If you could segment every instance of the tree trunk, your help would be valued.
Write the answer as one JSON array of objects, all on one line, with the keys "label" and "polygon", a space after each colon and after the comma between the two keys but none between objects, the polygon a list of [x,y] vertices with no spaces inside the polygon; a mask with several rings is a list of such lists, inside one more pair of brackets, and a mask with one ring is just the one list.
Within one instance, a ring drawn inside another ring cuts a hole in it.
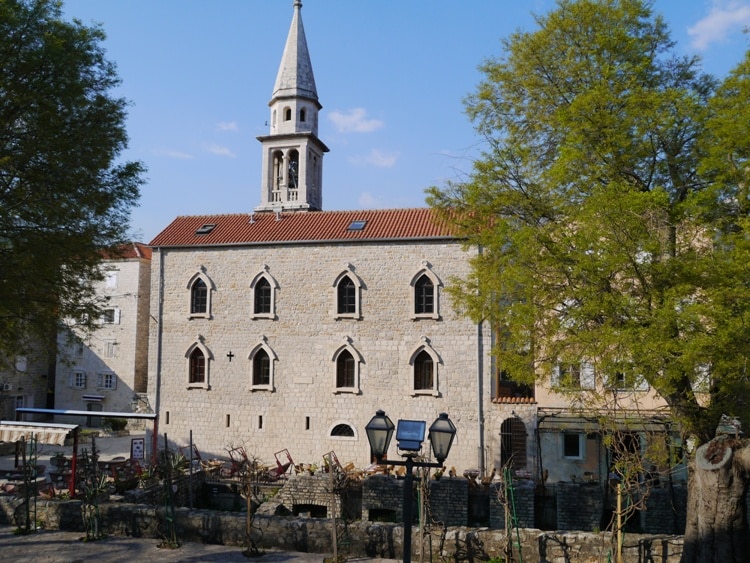
[{"label": "tree trunk", "polygon": [[750,537],[745,506],[745,495],[748,483],[748,469],[750,465],[750,443],[722,434],[697,449],[695,459],[691,463],[688,487],[687,523],[685,533],[682,563],[750,563]]}]

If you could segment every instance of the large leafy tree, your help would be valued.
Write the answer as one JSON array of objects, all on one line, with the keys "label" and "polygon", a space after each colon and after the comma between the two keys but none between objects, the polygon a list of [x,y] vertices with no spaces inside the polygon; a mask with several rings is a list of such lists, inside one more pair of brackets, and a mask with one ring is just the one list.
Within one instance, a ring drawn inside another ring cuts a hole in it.
[{"label": "large leafy tree", "polygon": [[664,399],[684,430],[704,441],[712,437],[721,413],[748,417],[750,340],[750,247],[748,243],[749,69],[747,60],[722,85],[700,71],[697,59],[677,55],[664,20],[652,12],[650,3],[640,0],[559,0],[555,10],[537,18],[537,31],[515,33],[504,41],[504,56],[483,63],[484,80],[466,102],[467,112],[488,145],[467,181],[430,189],[429,201],[470,244],[483,250],[472,261],[472,276],[454,284],[452,294],[461,308],[475,320],[489,320],[499,333],[495,353],[501,368],[522,383],[550,375],[555,364],[591,361],[601,376],[644,380]]},{"label": "large leafy tree", "polygon": [[61,3],[54,0],[1,0],[0,5],[0,353],[6,357],[24,353],[29,342],[47,340],[59,319],[96,320],[101,305],[92,291],[92,282],[100,278],[99,263],[104,249],[114,248],[127,237],[130,211],[137,201],[143,168],[140,163],[118,160],[127,143],[125,125],[127,102],[109,93],[119,82],[114,65],[106,59],[101,43],[105,35],[99,27],[86,27],[78,21],[68,22],[62,18]]}]

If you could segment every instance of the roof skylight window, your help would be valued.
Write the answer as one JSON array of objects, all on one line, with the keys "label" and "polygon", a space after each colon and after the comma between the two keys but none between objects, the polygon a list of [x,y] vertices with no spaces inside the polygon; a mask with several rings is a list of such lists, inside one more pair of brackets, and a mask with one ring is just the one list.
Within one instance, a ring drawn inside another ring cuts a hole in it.
[{"label": "roof skylight window", "polygon": [[366,220],[353,220],[349,225],[347,228],[348,231],[362,231],[364,228],[367,222]]},{"label": "roof skylight window", "polygon": [[208,234],[212,232],[216,226],[216,224],[204,224],[194,232],[196,233],[194,234],[199,235],[204,234]]}]

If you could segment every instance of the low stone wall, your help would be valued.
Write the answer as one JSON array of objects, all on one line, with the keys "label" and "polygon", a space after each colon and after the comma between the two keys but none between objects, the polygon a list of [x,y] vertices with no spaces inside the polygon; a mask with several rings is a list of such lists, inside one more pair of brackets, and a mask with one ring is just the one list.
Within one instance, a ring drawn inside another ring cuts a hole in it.
[{"label": "low stone wall", "polygon": [[685,483],[679,484],[669,484],[651,489],[646,500],[646,510],[641,512],[641,528],[646,533],[665,533],[678,534],[685,530],[687,506],[687,488]]},{"label": "low stone wall", "polygon": [[429,513],[432,521],[440,522],[449,527],[466,525],[468,521],[468,506],[469,488],[467,479],[443,479],[429,481]]},{"label": "low stone wall", "polygon": [[[403,520],[403,479],[398,479],[385,475],[373,475],[365,479],[362,486],[362,518],[366,520],[399,522]],[[411,514],[417,514],[414,510]]]},{"label": "low stone wall", "polygon": [[[331,474],[317,474],[315,475],[296,475],[291,477],[279,491],[277,501],[282,503],[292,514],[299,514],[299,512],[311,512],[314,507],[320,507],[326,517],[332,514],[342,515],[342,495],[331,493]],[[334,490],[336,484],[334,481]]]},{"label": "low stone wall", "polygon": [[597,483],[576,483],[560,482],[555,485],[557,500],[557,530],[600,530],[604,506],[604,498],[601,486]]},{"label": "low stone wall", "polygon": [[[535,528],[535,486],[532,480],[520,480],[514,483],[512,493],[513,497],[508,509],[511,519],[511,527],[513,523],[513,508],[515,511],[515,524],[522,528]],[[508,494],[502,482],[493,482],[489,488],[490,527],[494,529],[506,529],[506,509],[505,498]]]},{"label": "low stone wall", "polygon": [[[205,481],[205,474],[202,470],[191,473],[187,472],[175,473],[172,479],[172,495],[173,501],[176,506],[189,506],[192,497],[193,505],[195,505],[200,494],[202,486]],[[163,482],[159,481],[154,481],[154,483],[143,488],[136,488],[124,492],[122,496],[125,502],[137,504],[152,504],[156,505],[163,504],[165,492]]]},{"label": "low stone wall", "polygon": [[[514,554],[520,548],[525,561],[566,561],[572,563],[597,563],[608,560],[612,546],[612,535],[577,532],[544,532],[534,529],[513,530],[511,541]],[[509,541],[505,532],[483,528],[450,527],[430,530],[427,534],[413,533],[412,555],[418,554],[423,547],[426,559],[483,560],[503,556]],[[331,519],[302,518],[256,515],[253,520],[252,538],[260,549],[275,548],[303,552],[329,554],[333,551],[331,540]],[[228,545],[243,549],[246,544],[246,514],[179,508],[175,512],[175,523],[179,541]],[[341,547],[340,553],[348,557],[373,557],[402,558],[403,528],[398,524],[361,521],[346,522],[338,520],[337,533]],[[104,532],[111,535],[159,539],[165,527],[165,512],[163,508],[112,502],[100,504]],[[628,535],[625,540],[624,563],[638,563],[651,560],[663,563],[678,563],[682,552],[682,540],[678,537]],[[47,528],[84,533],[80,501],[38,501],[36,508],[38,521]],[[0,500],[0,523],[12,524],[12,514],[20,499],[3,496]],[[423,546],[418,545],[423,537]]]}]

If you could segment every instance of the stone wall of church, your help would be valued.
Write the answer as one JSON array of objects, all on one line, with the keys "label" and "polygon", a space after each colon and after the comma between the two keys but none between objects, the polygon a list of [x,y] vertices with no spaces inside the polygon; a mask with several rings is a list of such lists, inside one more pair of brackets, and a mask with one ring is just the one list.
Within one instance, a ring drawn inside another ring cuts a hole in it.
[{"label": "stone wall of church", "polygon": [[[321,465],[324,454],[333,450],[342,464],[369,465],[369,447],[364,428],[377,409],[384,409],[395,424],[400,418],[433,421],[440,412],[447,412],[458,428],[457,438],[447,463],[461,469],[478,466],[480,414],[489,408],[490,334],[486,326],[480,334],[477,325],[455,313],[444,287],[439,288],[439,319],[413,319],[413,278],[427,266],[444,286],[468,272],[467,255],[457,243],[413,241],[402,243],[309,244],[205,249],[164,249],[153,252],[152,269],[149,392],[152,406],[159,390],[160,431],[177,445],[187,445],[191,429],[194,443],[204,457],[227,457],[227,448],[241,445],[249,455],[273,465],[275,453],[287,448],[295,462]],[[412,388],[413,370],[410,360],[422,346],[428,346],[438,357],[436,394],[415,394]],[[354,274],[360,284],[360,318],[336,318],[335,280],[344,270]],[[264,270],[275,283],[275,318],[252,318],[251,282]],[[353,392],[336,392],[334,355],[346,345],[358,361],[358,384]],[[190,318],[188,284],[196,274],[202,274],[211,289],[209,318]],[[272,390],[251,389],[252,352],[263,345],[273,360]],[[196,344],[206,351],[208,362],[207,388],[188,388],[188,356]],[[332,430],[339,425],[349,425],[354,436],[331,436]],[[398,457],[393,440],[390,457]]]}]

